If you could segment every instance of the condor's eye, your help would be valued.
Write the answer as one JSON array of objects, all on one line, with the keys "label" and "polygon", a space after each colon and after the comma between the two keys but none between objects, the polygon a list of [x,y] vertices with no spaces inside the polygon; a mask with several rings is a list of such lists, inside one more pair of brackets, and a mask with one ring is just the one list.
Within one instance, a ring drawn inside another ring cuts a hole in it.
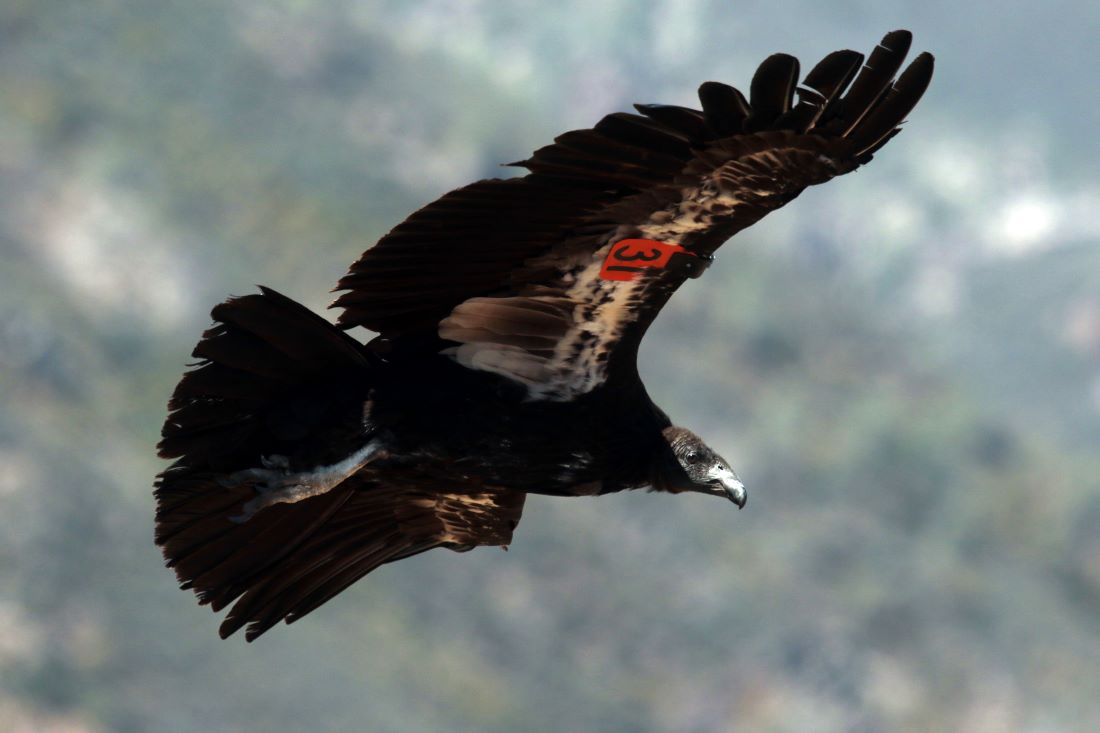
[{"label": "condor's eye", "polygon": [[696,464],[700,462],[702,458],[701,454],[696,451],[692,451],[686,454],[685,459],[689,464]]}]

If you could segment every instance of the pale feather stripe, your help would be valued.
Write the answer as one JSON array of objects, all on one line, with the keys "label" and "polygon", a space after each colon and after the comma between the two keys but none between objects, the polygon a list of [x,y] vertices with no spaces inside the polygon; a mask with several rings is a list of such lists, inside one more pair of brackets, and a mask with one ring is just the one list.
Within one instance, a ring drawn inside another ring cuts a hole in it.
[{"label": "pale feather stripe", "polygon": [[[685,189],[682,199],[654,213],[642,225],[621,225],[604,240],[605,244],[593,253],[583,253],[560,265],[564,271],[557,285],[565,296],[544,296],[497,298],[473,298],[457,306],[440,324],[439,335],[462,345],[443,351],[465,367],[495,373],[526,386],[530,400],[569,401],[596,388],[606,380],[609,357],[599,357],[615,348],[627,327],[637,319],[637,300],[645,296],[645,276],[632,281],[602,280],[599,275],[612,242],[639,236],[677,244],[687,235],[705,230],[713,225],[713,209],[727,215],[743,203],[720,179],[721,168],[708,175],[699,186]],[[523,336],[525,327],[534,330],[536,325],[549,329],[559,329],[552,355],[533,354],[516,345],[508,336]],[[535,307],[521,308],[520,301],[527,301]]]}]

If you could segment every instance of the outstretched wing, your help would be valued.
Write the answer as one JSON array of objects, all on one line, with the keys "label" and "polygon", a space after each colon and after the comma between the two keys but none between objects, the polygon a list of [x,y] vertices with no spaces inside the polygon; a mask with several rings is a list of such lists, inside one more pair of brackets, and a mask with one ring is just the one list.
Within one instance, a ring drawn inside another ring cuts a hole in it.
[{"label": "outstretched wing", "polygon": [[255,493],[249,485],[226,488],[217,482],[217,475],[188,469],[174,472],[170,469],[161,476],[156,493],[158,503],[156,540],[184,588],[194,589],[202,604],[210,604],[215,611],[235,603],[219,629],[223,639],[247,624],[246,638],[251,641],[283,619],[290,623],[308,614],[381,565],[439,547],[462,551],[481,545],[509,545],[527,494],[506,489],[457,485],[449,491],[387,470],[384,483],[367,472],[357,474],[328,493],[294,504],[279,504],[265,509],[240,525],[229,520]]},{"label": "outstretched wing", "polygon": [[795,197],[806,187],[856,169],[892,137],[925,90],[933,73],[933,58],[924,52],[895,80],[912,40],[908,30],[888,33],[861,69],[862,54],[839,50],[819,62],[798,87],[799,65],[793,57],[777,53],[763,62],[753,78],[748,99],[731,86],[709,81],[698,90],[703,110],[640,104],[639,114],[609,114],[592,129],[568,132],[521,164],[531,172],[519,179],[483,181],[453,192],[417,212],[365,253],[338,285],[342,327],[361,325],[392,338],[433,333],[451,343],[446,351],[466,367],[498,374],[526,386],[531,399],[570,400],[595,388],[617,373],[634,374],[637,345],[649,324],[677,286],[701,272],[720,243]]}]

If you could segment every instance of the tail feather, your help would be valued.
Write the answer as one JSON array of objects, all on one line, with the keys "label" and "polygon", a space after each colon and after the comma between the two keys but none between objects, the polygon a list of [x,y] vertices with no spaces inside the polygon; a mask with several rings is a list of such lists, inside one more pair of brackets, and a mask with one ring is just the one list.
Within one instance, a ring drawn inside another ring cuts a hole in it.
[{"label": "tail feather", "polygon": [[299,418],[322,407],[313,425],[296,426],[305,430],[324,428],[323,421],[364,395],[369,385],[369,357],[359,343],[310,310],[266,287],[261,293],[231,299],[215,307],[212,314],[218,325],[206,331],[192,353],[201,363],[183,375],[169,402],[170,413],[164,425],[158,451],[162,458],[178,458],[184,465],[206,465],[221,471],[252,466],[264,452],[277,453],[286,436],[279,434],[295,427],[277,424],[289,406]]},{"label": "tail feather", "polygon": [[272,506],[242,524],[230,521],[255,494],[250,485],[223,481],[226,473],[260,466],[261,458],[275,454],[293,456],[305,462],[323,463],[344,449],[339,442],[361,440],[362,406],[371,385],[371,362],[367,352],[359,343],[321,317],[273,290],[262,288],[260,293],[229,299],[212,310],[216,325],[206,331],[192,354],[201,361],[184,374],[172,395],[158,450],[161,456],[177,460],[156,479],[157,510],[155,539],[184,588],[194,589],[201,602],[220,610],[246,591],[252,582],[290,555],[347,501],[352,491],[342,486],[309,501]]}]

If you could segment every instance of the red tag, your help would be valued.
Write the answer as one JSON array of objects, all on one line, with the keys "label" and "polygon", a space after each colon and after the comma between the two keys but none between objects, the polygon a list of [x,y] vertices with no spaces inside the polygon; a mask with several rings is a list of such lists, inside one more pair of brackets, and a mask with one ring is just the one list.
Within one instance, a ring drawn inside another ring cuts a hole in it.
[{"label": "red tag", "polygon": [[675,252],[687,252],[682,246],[646,239],[624,239],[612,245],[601,269],[600,276],[604,280],[632,281],[645,269],[664,269]]}]

